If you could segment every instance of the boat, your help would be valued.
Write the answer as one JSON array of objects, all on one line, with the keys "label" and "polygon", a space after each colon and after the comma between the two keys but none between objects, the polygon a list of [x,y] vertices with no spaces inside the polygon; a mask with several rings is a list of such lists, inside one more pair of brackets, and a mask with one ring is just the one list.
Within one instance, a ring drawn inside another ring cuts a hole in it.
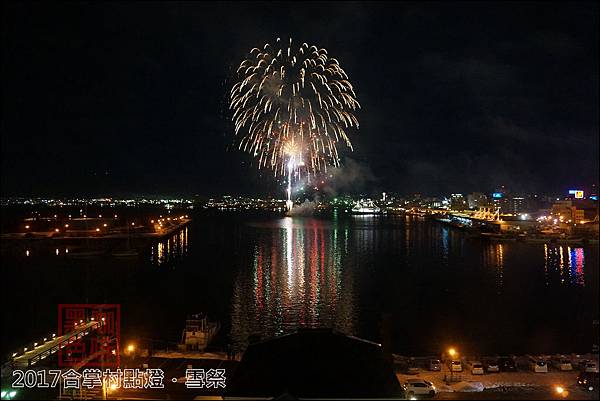
[{"label": "boat", "polygon": [[104,250],[98,250],[85,249],[81,250],[76,250],[70,251],[67,253],[67,257],[72,258],[76,258],[87,259],[102,256],[106,253]]},{"label": "boat", "polygon": [[186,325],[182,333],[182,337],[181,342],[178,346],[179,350],[184,351],[198,351],[203,352],[214,338],[220,329],[220,324],[217,322],[210,322],[204,313],[190,315],[186,321]]},{"label": "boat", "polygon": [[576,245],[582,245],[583,243],[583,238],[571,237],[567,237],[569,238],[561,238],[557,239],[557,243],[559,244]]},{"label": "boat", "polygon": [[517,241],[517,236],[507,234],[497,233],[483,232],[479,235],[483,238],[485,238],[491,241]]},{"label": "boat", "polygon": [[[106,255],[106,250],[102,249],[96,249],[92,248],[90,244],[89,235],[86,235],[85,240],[85,248],[81,249],[76,249],[72,250],[67,253],[67,257],[71,258],[82,259],[90,259],[100,257]],[[88,221],[86,217],[85,222],[86,234],[88,231]],[[85,212],[87,216],[87,205],[86,207]]]},{"label": "boat", "polygon": [[552,240],[550,238],[544,237],[525,237],[524,240],[524,242],[529,243],[548,243]]},{"label": "boat", "polygon": [[139,256],[139,253],[137,249],[126,249],[124,250],[116,250],[111,252],[111,256],[118,258],[134,258]]},{"label": "boat", "polygon": [[503,241],[501,242],[508,241],[516,241],[517,239],[516,237],[508,235],[502,235],[498,236],[493,236],[488,238],[492,241]]},{"label": "boat", "polygon": [[135,258],[139,256],[139,253],[137,249],[131,247],[131,235],[129,221],[127,221],[127,244],[126,249],[117,250],[113,250],[111,253],[112,256],[118,258]]},{"label": "boat", "polygon": [[366,215],[375,214],[381,214],[381,209],[371,200],[360,200],[355,203],[352,209],[352,214]]}]

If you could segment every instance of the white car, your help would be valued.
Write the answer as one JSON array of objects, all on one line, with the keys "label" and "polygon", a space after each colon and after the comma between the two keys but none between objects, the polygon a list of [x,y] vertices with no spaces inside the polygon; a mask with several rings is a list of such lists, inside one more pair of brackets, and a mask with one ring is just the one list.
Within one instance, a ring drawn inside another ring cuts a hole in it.
[{"label": "white car", "polygon": [[489,373],[496,372],[500,372],[500,367],[497,361],[489,361],[486,366],[486,371]]},{"label": "white car", "polygon": [[441,363],[439,359],[430,359],[429,364],[429,370],[432,371],[441,371]]},{"label": "white car", "polygon": [[482,375],[486,372],[484,372],[484,367],[482,363],[477,361],[473,361],[475,362],[471,362],[471,374],[474,375]]},{"label": "white car", "polygon": [[544,360],[531,358],[529,361],[530,369],[536,373],[547,373],[548,371],[548,365]]},{"label": "white car", "polygon": [[403,387],[407,399],[411,399],[415,396],[422,395],[434,396],[436,393],[436,389],[434,385],[430,382],[425,380],[417,379],[409,379],[404,383]]},{"label": "white car", "polygon": [[459,360],[454,359],[456,360],[451,360],[449,364],[449,369],[450,367],[451,372],[461,372],[463,371],[462,362]]},{"label": "white car", "polygon": [[582,363],[582,371],[592,373],[598,373],[599,371],[598,364],[597,362],[589,360]]},{"label": "white car", "polygon": [[559,358],[561,359],[556,359],[552,361],[553,365],[554,368],[561,371],[572,371],[573,369],[572,364],[570,360],[565,358]]}]

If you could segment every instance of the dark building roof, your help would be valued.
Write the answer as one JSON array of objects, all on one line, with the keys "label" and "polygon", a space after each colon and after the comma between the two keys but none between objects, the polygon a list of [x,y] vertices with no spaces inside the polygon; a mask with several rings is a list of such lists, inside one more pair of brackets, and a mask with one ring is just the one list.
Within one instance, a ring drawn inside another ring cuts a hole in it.
[{"label": "dark building roof", "polygon": [[263,342],[251,344],[246,351],[234,375],[227,385],[226,397],[245,397],[318,398],[388,398],[401,397],[402,391],[391,365],[384,357],[381,345],[328,330],[315,329],[309,330],[303,329],[294,334],[287,335]]}]

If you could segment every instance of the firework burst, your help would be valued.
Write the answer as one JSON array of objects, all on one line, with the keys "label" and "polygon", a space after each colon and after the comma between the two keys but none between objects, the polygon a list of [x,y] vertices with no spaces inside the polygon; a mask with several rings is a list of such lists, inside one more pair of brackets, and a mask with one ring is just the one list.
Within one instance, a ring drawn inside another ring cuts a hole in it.
[{"label": "firework burst", "polygon": [[352,150],[352,145],[346,131],[351,128],[358,128],[359,124],[354,112],[360,107],[353,87],[337,60],[329,56],[327,50],[303,43],[299,46],[294,46],[291,39],[287,43],[278,38],[274,44],[265,44],[262,49],[253,48],[237,70],[238,80],[230,92],[230,107],[233,111],[236,137],[239,142],[239,149],[249,153],[257,159],[259,168],[270,168],[276,176],[288,174],[288,199],[292,174],[300,175],[302,169],[308,176],[326,171],[328,166],[339,166],[338,144],[342,143]]}]

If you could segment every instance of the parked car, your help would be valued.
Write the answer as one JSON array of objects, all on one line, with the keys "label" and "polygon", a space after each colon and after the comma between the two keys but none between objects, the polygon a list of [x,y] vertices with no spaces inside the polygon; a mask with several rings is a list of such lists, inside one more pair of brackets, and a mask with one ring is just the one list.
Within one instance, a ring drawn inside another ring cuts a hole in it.
[{"label": "parked car", "polygon": [[475,361],[471,362],[471,374],[474,375],[482,375],[486,372],[484,372],[484,367],[482,363],[478,361]]},{"label": "parked car", "polygon": [[599,388],[599,372],[582,372],[577,378],[577,385],[589,391],[593,391]]},{"label": "parked car", "polygon": [[419,395],[423,395],[434,396],[436,393],[436,389],[434,385],[430,382],[425,380],[417,379],[409,379],[404,383],[403,388],[405,392],[406,397],[409,399],[414,396]]},{"label": "parked car", "polygon": [[534,358],[533,357],[529,359],[529,363],[530,369],[536,373],[547,373],[548,371],[548,365],[545,360]]},{"label": "parked car", "polygon": [[488,361],[485,366],[485,368],[488,373],[492,373],[499,372],[500,370],[500,366],[498,362],[499,361],[493,360],[492,361]]},{"label": "parked car", "polygon": [[413,365],[409,365],[406,370],[406,373],[411,375],[415,375],[419,374],[420,370],[420,368],[416,366]]},{"label": "parked car", "polygon": [[459,360],[454,359],[449,362],[449,367],[452,372],[462,372],[463,370],[462,362]]},{"label": "parked car", "polygon": [[597,362],[589,360],[585,361],[582,361],[580,369],[583,372],[598,373],[599,371]]},{"label": "parked car", "polygon": [[407,361],[402,370],[407,374],[414,375],[418,374],[420,372],[420,368],[417,366],[417,362],[412,358]]},{"label": "parked car", "polygon": [[441,371],[441,361],[438,359],[430,359],[429,362],[429,370],[432,371]]},{"label": "parked car", "polygon": [[570,360],[565,358],[560,358],[558,359],[554,359],[552,362],[553,367],[558,370],[563,371],[572,371],[573,369],[572,364]]},{"label": "parked car", "polygon": [[498,364],[501,371],[506,371],[504,372],[511,371],[515,371],[517,370],[515,362],[512,358],[501,358],[498,360]]}]

